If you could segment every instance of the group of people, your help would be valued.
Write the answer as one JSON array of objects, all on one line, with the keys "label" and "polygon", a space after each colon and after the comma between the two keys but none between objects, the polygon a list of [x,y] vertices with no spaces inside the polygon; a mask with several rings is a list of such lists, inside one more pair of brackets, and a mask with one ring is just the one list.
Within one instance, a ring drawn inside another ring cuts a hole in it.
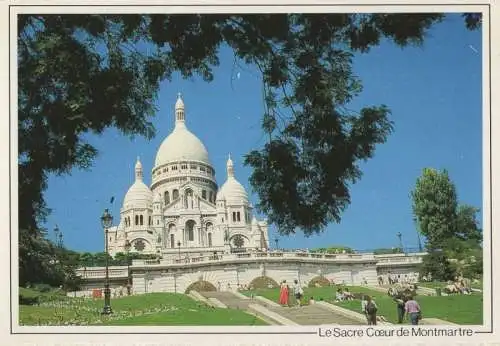
[{"label": "group of people", "polygon": [[467,295],[472,293],[470,282],[471,281],[462,277],[457,277],[454,282],[448,282],[446,287],[444,289],[445,293],[450,294],[465,294]]},{"label": "group of people", "polygon": [[403,274],[405,275],[390,273],[390,272],[385,275],[379,275],[378,278],[378,284],[381,286],[387,284],[391,285],[396,284],[414,284],[418,282],[418,275],[414,273],[407,274]]},{"label": "group of people", "polygon": [[[420,306],[413,296],[400,295],[402,296],[392,297],[396,303],[398,316],[398,323],[402,324],[406,317],[412,325],[418,325],[422,317],[421,310]],[[366,295],[362,297],[361,306],[361,311],[366,317],[368,325],[377,325],[377,315],[378,307],[374,299],[370,295]],[[381,315],[380,317],[382,320],[383,318]]]},{"label": "group of people", "polygon": [[355,297],[354,296],[351,292],[350,293],[348,288],[341,289],[343,288],[338,288],[336,292],[335,300],[338,302],[342,301],[353,300],[354,300]]},{"label": "group of people", "polygon": [[302,298],[304,293],[302,288],[297,279],[295,279],[291,288],[287,283],[286,280],[283,280],[280,285],[279,304],[283,306],[291,306],[290,297],[292,291],[295,299],[295,305],[300,307]]}]

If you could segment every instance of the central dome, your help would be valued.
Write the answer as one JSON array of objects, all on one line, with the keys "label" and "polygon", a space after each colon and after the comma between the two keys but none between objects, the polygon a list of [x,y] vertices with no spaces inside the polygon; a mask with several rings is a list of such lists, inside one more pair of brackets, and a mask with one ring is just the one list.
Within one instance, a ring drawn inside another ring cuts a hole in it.
[{"label": "central dome", "polygon": [[158,150],[155,161],[155,167],[177,161],[198,161],[210,165],[210,163],[207,149],[201,141],[193,133],[189,131],[185,124],[184,104],[179,94],[179,96],[175,106],[175,112],[176,116],[175,127],[172,133],[163,141]]},{"label": "central dome", "polygon": [[174,130],[161,144],[157,153],[155,161],[155,166],[157,167],[161,165],[176,161],[186,160],[191,161],[200,161],[207,164],[210,164],[207,150],[201,141],[191,132],[185,127],[176,126]]}]

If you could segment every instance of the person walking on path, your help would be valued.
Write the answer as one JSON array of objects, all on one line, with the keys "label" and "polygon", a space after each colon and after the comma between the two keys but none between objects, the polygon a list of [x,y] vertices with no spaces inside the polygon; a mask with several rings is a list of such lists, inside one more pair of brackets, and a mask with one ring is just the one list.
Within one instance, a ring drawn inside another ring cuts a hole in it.
[{"label": "person walking on path", "polygon": [[414,298],[415,297],[410,297],[408,301],[405,304],[405,310],[410,321],[412,325],[418,325],[419,321],[421,318],[421,309],[418,303]]},{"label": "person walking on path", "polygon": [[282,305],[288,305],[288,300],[289,296],[288,287],[285,280],[284,279],[280,286],[279,304]]},{"label": "person walking on path", "polygon": [[377,323],[377,318],[376,320],[377,312],[378,308],[375,302],[372,298],[371,296],[367,295],[362,301],[362,310],[365,315],[367,319],[368,325],[376,325]]},{"label": "person walking on path", "polygon": [[303,290],[299,283],[297,279],[295,279],[293,288],[296,301],[298,306],[300,307],[301,305],[301,299],[303,295]]},{"label": "person walking on path", "polygon": [[394,297],[394,300],[396,303],[397,308],[398,324],[402,324],[404,320],[405,314],[405,304],[408,299],[405,295],[401,294],[399,294]]}]

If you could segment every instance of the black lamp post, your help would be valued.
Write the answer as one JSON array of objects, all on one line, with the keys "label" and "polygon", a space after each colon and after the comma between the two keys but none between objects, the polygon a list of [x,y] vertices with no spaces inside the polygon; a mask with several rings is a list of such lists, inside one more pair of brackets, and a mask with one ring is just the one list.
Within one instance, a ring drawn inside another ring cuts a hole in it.
[{"label": "black lamp post", "polygon": [[396,236],[398,237],[399,241],[399,247],[401,251],[401,252],[405,252],[403,250],[402,235],[400,232],[397,232]]},{"label": "black lamp post", "polygon": [[128,274],[127,281],[127,294],[130,295],[131,291],[130,272],[130,259],[129,254],[131,246],[131,244],[129,240],[126,240],[125,246],[124,247],[126,252],[127,268],[127,276]]},{"label": "black lamp post", "polygon": [[105,252],[106,256],[105,267],[105,278],[104,299],[105,297],[104,305],[102,313],[108,315],[112,313],[110,302],[111,297],[110,293],[109,280],[109,269],[108,256],[109,258],[108,249],[108,230],[112,224],[113,218],[108,209],[106,209],[101,217],[101,223],[104,229],[105,233]]},{"label": "black lamp post", "polygon": [[58,246],[61,248],[63,247],[63,237],[62,230],[59,234]]},{"label": "black lamp post", "polygon": [[278,249],[278,246],[279,240],[277,236],[274,240],[276,245],[276,249]]},{"label": "black lamp post", "polygon": [[55,238],[55,242],[56,246],[60,247],[59,246],[59,238],[60,234],[62,234],[60,230],[57,225],[54,228]]},{"label": "black lamp post", "polygon": [[180,251],[181,243],[179,240],[177,243],[178,249],[179,259],[179,261],[181,256],[180,255]]}]

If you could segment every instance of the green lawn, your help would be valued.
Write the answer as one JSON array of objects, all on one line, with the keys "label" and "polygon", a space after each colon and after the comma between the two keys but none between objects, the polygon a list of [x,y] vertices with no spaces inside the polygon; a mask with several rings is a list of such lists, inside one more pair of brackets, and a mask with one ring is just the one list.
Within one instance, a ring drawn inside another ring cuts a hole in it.
[{"label": "green lawn", "polygon": [[[460,324],[483,325],[483,303],[482,294],[475,294],[469,295],[437,296],[417,296],[416,299],[420,304],[424,318],[437,318]],[[363,293],[371,295],[375,300],[379,308],[377,313],[384,316],[389,321],[393,323],[397,323],[397,311],[396,306],[392,299],[385,293],[363,287],[352,286],[348,289],[353,293]],[[336,287],[320,287],[318,288],[304,288],[304,303],[308,303],[307,302],[311,296],[316,300],[324,299],[323,300],[357,312],[361,312],[361,304],[360,300],[335,303],[334,298]],[[240,292],[246,295],[254,294],[263,296],[278,303],[279,293],[279,289],[260,289],[253,291],[246,291]],[[292,296],[292,302],[295,302]]]},{"label": "green lawn", "polygon": [[209,307],[202,303],[198,302],[183,294],[165,293],[152,293],[141,295],[112,299],[113,314],[109,316],[101,316],[103,304],[103,299],[96,300],[80,298],[68,298],[50,302],[45,302],[38,305],[19,305],[20,325],[265,325],[266,323],[252,315],[240,310],[213,308]]}]

